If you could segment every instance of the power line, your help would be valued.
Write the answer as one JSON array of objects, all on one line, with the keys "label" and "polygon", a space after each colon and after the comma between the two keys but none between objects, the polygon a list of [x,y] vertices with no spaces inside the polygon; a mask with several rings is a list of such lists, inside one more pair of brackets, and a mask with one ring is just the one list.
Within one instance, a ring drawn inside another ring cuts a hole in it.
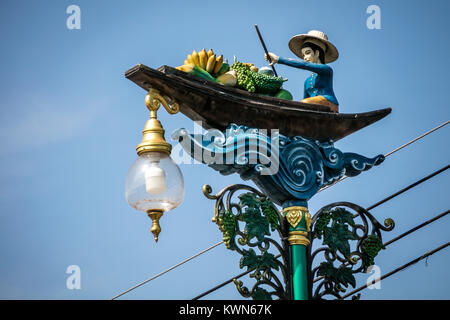
[{"label": "power line", "polygon": [[[450,245],[450,241],[439,247],[417,258],[386,274],[382,276],[378,279],[375,282],[375,283],[389,277],[398,272],[403,270],[412,265],[415,264],[431,255],[445,248]],[[344,299],[355,294],[373,284],[374,283],[370,283],[360,287],[342,297],[342,299]]]},{"label": "power line", "polygon": [[[419,180],[408,186],[380,201],[366,208],[367,211],[371,210],[401,194],[418,185],[447,170],[450,166],[450,164],[442,168]],[[217,290],[230,283],[235,279],[241,278],[253,270],[249,270],[242,273],[212,288],[193,298],[193,300],[199,299]],[[421,228],[438,219],[444,216],[450,212],[448,211],[443,213],[406,232],[395,239],[392,240],[385,244],[384,245],[386,246]],[[152,280],[158,276],[171,270],[170,269],[154,277],[135,287],[130,289],[123,293],[123,294],[128,292],[139,286]],[[223,241],[215,245],[215,246],[223,243]],[[322,278],[318,278],[316,281],[320,280]],[[200,253],[195,256],[201,255]],[[276,257],[277,259],[280,255]],[[191,259],[195,257],[189,258]]]},{"label": "power line", "polygon": [[[404,188],[384,199],[374,204],[366,209],[367,211],[371,210],[403,193],[416,186],[428,180],[446,170],[450,167],[450,164],[440,169],[423,178]],[[425,226],[441,218],[450,212],[447,211],[409,230],[403,234],[385,243],[384,246],[386,246]],[[386,158],[391,155],[395,153],[409,145],[421,139],[427,135],[441,128],[449,123],[450,121],[446,121],[440,125],[430,130],[410,141],[397,148],[390,152],[385,155]],[[253,270],[248,270],[220,284],[215,287],[210,289],[195,297],[191,300],[197,300],[217,290],[230,283],[235,279],[238,279],[246,275]],[[333,184],[323,188],[319,190],[319,192],[324,190],[329,187],[347,178],[347,176],[345,176]],[[276,258],[280,256],[279,254]]]},{"label": "power line", "polygon": [[[419,225],[411,229],[391,240],[383,244],[385,247],[391,244],[396,241],[397,241],[411,233],[418,230],[431,223],[443,217],[448,214],[450,210],[448,210],[430,219]],[[192,300],[197,300],[213,292],[214,291],[219,289],[232,282],[233,282],[233,279],[238,279],[246,275],[252,271],[254,270],[248,270],[214,287],[193,298]],[[316,282],[324,278],[325,277],[319,277],[314,280],[314,282]],[[278,258],[282,255],[280,254],[275,257],[276,260]]]},{"label": "power line", "polygon": [[418,137],[401,146],[386,154],[385,157],[387,157],[398,151],[422,138],[431,133],[450,123],[450,120],[447,120],[447,121],[436,127],[432,129]]},{"label": "power line", "polygon": [[[426,136],[450,123],[450,120],[447,121],[432,129],[419,136],[412,140],[393,150],[384,155],[385,157],[386,158],[402,149],[411,144],[421,139]],[[329,187],[333,186],[339,182],[340,182],[344,180],[349,176],[344,176],[335,182],[322,188],[318,191],[318,193],[329,188]]]},{"label": "power line", "polygon": [[438,215],[433,218],[428,220],[421,224],[413,228],[394,238],[390,240],[383,244],[384,248],[385,247],[395,242],[408,235],[437,220],[447,215],[450,211],[450,210],[448,210]]},{"label": "power line", "polygon": [[[430,219],[419,225],[390,240],[384,243],[383,246],[386,247],[391,244],[418,230],[435,221],[443,217],[448,214],[450,210],[448,210]],[[316,282],[319,281],[325,277],[321,276],[317,278],[312,282]],[[344,265],[348,265],[347,261]],[[356,259],[359,260],[359,258]]]},{"label": "power line", "polygon": [[[250,269],[222,283],[213,288],[212,288],[193,298],[192,300],[197,300],[215,291],[232,282],[233,282],[234,279],[238,279],[248,274],[253,271],[254,271],[254,269]],[[278,255],[273,258],[275,259],[279,259],[277,258],[281,257],[281,254],[278,254]]]},{"label": "power line", "polygon": [[183,261],[160,273],[159,273],[151,278],[148,279],[125,291],[117,295],[110,300],[114,300],[119,297],[143,285],[155,279],[164,274],[193,259],[206,252],[223,243],[223,241],[221,241],[207,248],[202,251]]},{"label": "power line", "polygon": [[[143,285],[172,270],[188,261],[193,259],[197,257],[215,247],[223,243],[222,241],[206,249],[187,259],[162,272],[147,280],[146,280],[131,288],[112,298],[113,300]],[[409,145],[419,140],[429,134],[435,131],[448,124],[450,121],[446,121],[437,127],[434,128],[421,135],[414,139],[399,147],[384,156],[387,157]],[[340,179],[334,183],[319,190],[318,193],[326,189],[347,178],[347,176],[345,176]],[[400,193],[407,191],[405,190]],[[448,167],[444,170],[448,169]],[[385,202],[389,200],[383,201]]]},{"label": "power line", "polygon": [[[380,201],[366,208],[367,211],[371,210],[388,201],[399,195],[416,186],[426,181],[448,169],[450,165],[444,167],[417,181],[395,193]],[[385,244],[384,245],[386,246],[396,241],[413,232],[446,215],[450,211],[447,211],[439,215],[406,232],[395,239],[392,240]],[[235,277],[228,280],[205,292],[192,299],[196,300],[207,295],[208,294],[232,282],[233,279],[236,278],[237,279],[249,273],[251,271],[247,271],[240,274]],[[318,277],[314,282],[318,281],[324,277]]]},{"label": "power line", "polygon": [[450,168],[450,165],[448,165],[444,167],[419,180],[402,189],[395,193],[382,200],[367,208],[366,207],[367,212],[390,200],[405,192],[418,185],[445,171]]}]

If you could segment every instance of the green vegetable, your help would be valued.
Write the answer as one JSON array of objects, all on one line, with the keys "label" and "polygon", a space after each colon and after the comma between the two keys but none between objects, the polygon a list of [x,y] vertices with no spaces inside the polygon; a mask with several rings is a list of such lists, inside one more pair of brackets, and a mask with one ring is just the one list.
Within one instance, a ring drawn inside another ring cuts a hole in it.
[{"label": "green vegetable", "polygon": [[250,92],[273,94],[277,93],[281,88],[283,82],[288,80],[281,77],[275,77],[268,75],[251,71],[250,66],[235,60],[232,66],[231,64],[231,69],[237,71],[237,86]]},{"label": "green vegetable", "polygon": [[260,73],[253,73],[252,76],[255,83],[256,88],[257,92],[266,93],[275,93],[279,91],[284,81],[288,80],[281,77],[275,77]]},{"label": "green vegetable", "polygon": [[237,74],[237,87],[248,91],[249,92],[255,92],[256,90],[256,85],[254,80],[252,76],[252,74],[256,74],[255,73],[251,71],[249,67],[240,62],[236,61],[231,65],[231,70],[235,70]]},{"label": "green vegetable", "polygon": [[280,99],[293,100],[293,98],[292,94],[288,91],[284,89],[280,89],[276,94],[277,95],[273,96]]},{"label": "green vegetable", "polygon": [[228,63],[224,62],[221,67],[217,73],[217,77],[224,74],[230,70],[230,65]]},{"label": "green vegetable", "polygon": [[189,73],[198,77],[205,78],[203,79],[209,80],[215,82],[217,82],[217,80],[206,71],[199,67],[195,66],[194,65],[191,72]]},{"label": "green vegetable", "polygon": [[215,82],[219,82],[205,70],[193,64],[187,64],[177,67],[176,69],[204,79],[209,80]]}]

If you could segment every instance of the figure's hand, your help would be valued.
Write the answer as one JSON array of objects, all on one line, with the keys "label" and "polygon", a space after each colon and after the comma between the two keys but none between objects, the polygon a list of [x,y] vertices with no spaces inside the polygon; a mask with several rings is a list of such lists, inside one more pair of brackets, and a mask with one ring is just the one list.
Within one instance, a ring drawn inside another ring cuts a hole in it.
[{"label": "figure's hand", "polygon": [[[267,55],[266,53],[265,56],[265,60],[269,61],[269,58],[270,57],[271,63],[268,65],[272,66],[273,64],[278,62],[279,58],[278,56],[273,53],[269,52],[269,54]],[[269,55],[269,56],[268,58],[268,56]]]}]

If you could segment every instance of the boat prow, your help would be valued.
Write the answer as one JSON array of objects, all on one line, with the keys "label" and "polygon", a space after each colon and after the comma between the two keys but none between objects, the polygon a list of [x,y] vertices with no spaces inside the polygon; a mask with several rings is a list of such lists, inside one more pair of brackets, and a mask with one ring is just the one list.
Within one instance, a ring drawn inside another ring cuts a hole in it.
[{"label": "boat prow", "polygon": [[180,111],[194,121],[200,121],[205,129],[214,128],[224,130],[232,123],[249,127],[269,130],[274,129],[287,136],[299,136],[320,141],[332,139],[336,141],[369,125],[385,117],[391,112],[391,107],[363,113],[347,114],[329,112],[327,107],[280,99],[248,92],[234,87],[229,87],[193,76],[168,66],[163,66],[156,70],[140,64],[126,71],[125,76],[132,81],[147,91],[151,88],[156,89],[171,102],[177,102],[180,106]]}]

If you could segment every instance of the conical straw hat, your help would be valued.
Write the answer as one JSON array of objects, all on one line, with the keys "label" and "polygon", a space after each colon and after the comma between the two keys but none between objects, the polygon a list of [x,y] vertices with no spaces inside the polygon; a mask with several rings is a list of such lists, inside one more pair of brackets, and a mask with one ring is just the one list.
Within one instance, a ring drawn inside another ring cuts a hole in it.
[{"label": "conical straw hat", "polygon": [[301,48],[305,42],[310,42],[319,46],[324,50],[325,59],[325,63],[329,63],[334,61],[338,59],[339,54],[337,49],[332,43],[328,41],[328,38],[326,34],[320,31],[315,30],[311,30],[306,34],[302,34],[296,35],[291,38],[289,42],[289,47],[294,54],[303,59],[303,56]]}]

